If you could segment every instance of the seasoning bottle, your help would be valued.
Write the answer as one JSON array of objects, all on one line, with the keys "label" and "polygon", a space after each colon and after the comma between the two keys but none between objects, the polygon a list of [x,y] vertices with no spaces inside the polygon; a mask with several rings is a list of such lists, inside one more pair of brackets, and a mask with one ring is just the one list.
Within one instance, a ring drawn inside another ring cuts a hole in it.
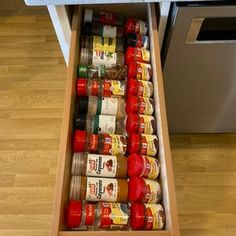
[{"label": "seasoning bottle", "polygon": [[132,79],[128,79],[127,84],[127,93],[128,95],[144,97],[149,98],[153,95],[153,85],[152,83],[148,81]]},{"label": "seasoning bottle", "polygon": [[127,113],[137,114],[152,115],[154,111],[154,100],[150,98],[138,97],[133,96],[129,96],[127,99],[125,108]]},{"label": "seasoning bottle", "polygon": [[70,193],[70,199],[77,200],[79,199],[94,202],[102,201],[113,202],[127,202],[128,192],[128,184],[126,179],[106,178],[93,177],[77,176],[72,176],[71,180]]},{"label": "seasoning bottle", "polygon": [[111,177],[122,178],[126,178],[127,168],[127,161],[126,157],[122,156],[107,155],[103,155],[87,153],[74,153],[73,155],[71,173],[72,175],[93,176],[102,177],[106,177],[113,178]]},{"label": "seasoning bottle", "polygon": [[132,18],[128,18],[126,22],[125,21],[124,31],[127,35],[128,33],[137,34],[145,34],[143,35],[147,34],[148,28],[147,23],[141,20],[136,19]]},{"label": "seasoning bottle", "polygon": [[126,50],[125,58],[127,66],[128,64],[129,66],[130,62],[137,62],[150,63],[151,58],[150,57],[150,51],[146,49],[142,48],[140,48],[128,47]]},{"label": "seasoning bottle", "polygon": [[118,26],[114,26],[101,24],[96,22],[85,22],[85,23],[83,27],[83,34],[88,35],[98,35],[103,37],[116,38],[122,38],[123,36],[123,28]]},{"label": "seasoning bottle", "polygon": [[152,134],[156,133],[157,127],[156,121],[154,117],[152,116],[141,115],[135,114],[128,114],[126,120],[126,130],[128,134],[134,133],[145,134]]},{"label": "seasoning bottle", "polygon": [[149,64],[138,62],[130,61],[129,63],[127,76],[128,76],[129,79],[133,79],[143,80],[147,80],[147,81],[151,79],[152,77],[152,69],[151,64]]},{"label": "seasoning bottle", "polygon": [[127,173],[129,177],[133,177],[134,176],[146,178],[150,179],[154,179],[153,180],[157,178],[160,172],[160,165],[159,161],[155,158],[150,157],[146,156],[140,155],[134,153],[130,155],[127,160]]},{"label": "seasoning bottle", "polygon": [[124,41],[121,39],[111,38],[103,37],[95,35],[91,36],[85,35],[84,37],[83,35],[81,42],[81,46],[82,48],[86,48],[94,50],[104,51],[112,53],[117,52],[124,52]]},{"label": "seasoning bottle", "polygon": [[141,155],[145,155],[155,157],[158,153],[159,147],[159,143],[158,138],[156,135],[140,134],[135,134],[133,133],[129,135],[128,144],[128,150],[129,154],[136,153]]},{"label": "seasoning bottle", "polygon": [[125,94],[126,85],[126,81],[112,80],[102,80],[96,79],[90,80],[82,78],[77,79],[77,95],[80,96],[91,96],[89,95],[96,96],[111,97],[115,97],[124,96]]},{"label": "seasoning bottle", "polygon": [[102,65],[95,66],[91,65],[81,65],[77,67],[77,74],[79,78],[97,79],[101,79],[120,80],[125,80],[127,77],[127,66],[125,65],[115,65],[107,68],[106,66]]},{"label": "seasoning bottle", "polygon": [[100,11],[95,11],[91,9],[85,9],[84,14],[84,23],[87,22],[97,22],[102,24],[113,25],[122,26],[123,24],[123,17],[119,15],[117,15],[113,13],[106,12]]},{"label": "seasoning bottle", "polygon": [[87,48],[81,48],[80,61],[81,64],[91,64],[95,66],[101,65],[105,65],[106,67],[110,67],[116,65],[124,65],[125,58],[124,53],[120,52],[114,53],[103,51],[96,50],[92,50]]},{"label": "seasoning bottle", "polygon": [[92,134],[82,130],[76,130],[74,133],[73,148],[74,152],[82,152],[87,151],[93,153],[97,153],[105,155],[124,155],[126,154],[127,146],[127,137],[123,135],[110,134],[106,133],[102,134]]},{"label": "seasoning bottle", "polygon": [[132,203],[130,207],[130,225],[133,230],[160,230],[164,228],[166,219],[165,214],[164,207],[160,204],[152,204],[136,203]]},{"label": "seasoning bottle", "polygon": [[126,45],[129,46],[133,47],[149,49],[149,37],[143,34],[142,35],[134,34],[127,34],[126,37]]},{"label": "seasoning bottle", "polygon": [[91,228],[95,221],[95,215],[96,205],[92,203],[84,202],[77,200],[70,200],[68,205],[66,209],[66,224],[69,229],[78,230],[87,230]]},{"label": "seasoning bottle", "polygon": [[129,179],[128,186],[128,200],[131,202],[135,202],[140,203],[138,202],[147,203],[156,203],[160,201],[162,197],[162,193],[161,188],[159,183],[155,180],[146,179],[138,177],[132,177]]},{"label": "seasoning bottle", "polygon": [[125,110],[125,101],[123,98],[119,98],[101,97],[90,96],[88,97],[80,97],[76,100],[75,113],[75,119],[77,118],[79,114],[87,114],[91,116],[98,114],[107,115],[113,115],[117,117],[117,118],[122,117],[124,117],[126,113]]}]

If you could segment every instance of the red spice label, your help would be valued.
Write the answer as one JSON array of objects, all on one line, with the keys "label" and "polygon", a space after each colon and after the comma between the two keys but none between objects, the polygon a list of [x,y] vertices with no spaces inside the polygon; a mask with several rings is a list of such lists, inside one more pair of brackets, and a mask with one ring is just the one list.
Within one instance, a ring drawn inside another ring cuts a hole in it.
[{"label": "red spice label", "polygon": [[142,134],[140,133],[148,134],[152,134],[153,132],[153,124],[151,124],[155,122],[155,120],[153,116],[139,115],[139,133]]},{"label": "red spice label", "polygon": [[86,203],[85,206],[86,217],[85,218],[85,224],[88,225],[92,225],[94,221],[95,213],[94,215],[95,209],[94,204]]},{"label": "red spice label", "polygon": [[92,81],[91,90],[91,95],[96,96],[98,96],[99,85],[98,81],[94,80]]},{"label": "red spice label", "polygon": [[150,179],[156,179],[158,177],[160,170],[160,164],[158,160],[154,158],[146,156],[142,156],[144,163],[143,173],[139,176],[142,177]]},{"label": "red spice label", "polygon": [[117,80],[104,80],[103,87],[104,88],[103,95],[105,97],[115,97],[124,96],[125,91],[125,87],[123,83],[121,81]]},{"label": "red spice label", "polygon": [[89,143],[89,147],[88,148],[90,152],[96,152],[97,151],[98,143],[98,135],[94,134],[93,133],[90,137]]},{"label": "red spice label", "polygon": [[100,16],[99,21],[101,24],[116,25],[117,23],[117,16],[115,14],[104,12],[100,12]]},{"label": "red spice label", "polygon": [[144,179],[146,185],[145,186],[145,193],[146,193],[144,198],[143,201],[145,203],[154,203],[158,202],[161,198],[161,190],[160,186],[158,182],[154,180]]},{"label": "red spice label", "polygon": [[148,64],[137,62],[136,64],[137,68],[136,71],[137,69],[136,79],[141,80],[150,80],[150,79],[152,75],[152,71],[151,66],[152,65]]},{"label": "red spice label", "polygon": [[141,144],[140,153],[141,155],[154,156],[157,154],[158,148],[158,143],[157,136],[153,135],[149,135],[143,134],[141,136]]},{"label": "red spice label", "polygon": [[111,218],[110,220],[110,215],[111,211],[110,204],[105,202],[102,202],[101,205],[101,222],[100,227],[103,228],[110,228],[110,226],[112,223]]},{"label": "red spice label", "polygon": [[152,115],[154,111],[154,109],[152,103],[149,101],[153,101],[147,98],[141,97],[139,97],[139,114],[150,115]]}]

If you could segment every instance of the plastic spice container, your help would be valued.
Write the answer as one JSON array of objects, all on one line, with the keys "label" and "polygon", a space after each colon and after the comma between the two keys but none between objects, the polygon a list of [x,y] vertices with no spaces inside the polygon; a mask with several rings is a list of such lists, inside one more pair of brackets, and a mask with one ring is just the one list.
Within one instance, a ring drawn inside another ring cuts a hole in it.
[{"label": "plastic spice container", "polygon": [[141,133],[148,134],[152,134],[156,133],[157,127],[156,121],[154,117],[152,116],[141,115],[135,114],[128,114],[126,120],[126,130],[128,134],[135,133],[143,134]]},{"label": "plastic spice container", "polygon": [[70,199],[77,200],[79,199],[94,202],[102,201],[113,202],[127,202],[128,192],[128,184],[126,179],[106,178],[93,177],[77,176],[72,176],[71,180],[70,193]]},{"label": "plastic spice container", "polygon": [[151,64],[144,63],[131,61],[129,64],[128,68],[128,72],[127,75],[129,79],[147,80],[147,81],[151,79],[152,77],[152,68]]},{"label": "plastic spice container", "polygon": [[126,45],[129,46],[133,47],[142,48],[148,49],[149,47],[149,37],[145,35],[132,34],[128,34],[126,37]]},{"label": "plastic spice container", "polygon": [[147,34],[148,28],[147,23],[141,20],[136,19],[132,18],[129,18],[125,23],[124,30],[126,34],[130,33],[135,34],[145,34],[143,35]]},{"label": "plastic spice container", "polygon": [[124,96],[125,94],[126,85],[126,81],[112,80],[100,80],[96,79],[90,80],[80,78],[80,79],[77,80],[77,95],[80,96],[90,96],[90,95],[94,96],[113,97],[117,97]]},{"label": "plastic spice container", "polygon": [[83,203],[82,201],[70,200],[70,201],[66,209],[66,224],[68,228],[75,230],[86,230],[91,228],[95,221],[95,213],[96,205],[91,203]]},{"label": "plastic spice container", "polygon": [[162,197],[162,193],[161,188],[159,183],[155,180],[146,179],[138,177],[132,177],[129,179],[128,186],[128,198],[130,202],[135,202],[140,203],[138,202],[147,203],[156,203],[160,201]]},{"label": "plastic spice container", "polygon": [[88,35],[98,35],[103,37],[116,38],[122,38],[123,36],[123,29],[122,27],[107,25],[102,24],[94,22],[86,22],[83,27],[83,34]]},{"label": "plastic spice container", "polygon": [[107,12],[99,11],[95,11],[91,9],[85,9],[84,16],[84,22],[98,22],[102,24],[113,25],[122,26],[123,24],[123,18],[122,16]]},{"label": "plastic spice container", "polygon": [[159,143],[158,138],[156,135],[140,134],[135,134],[133,133],[129,135],[128,144],[128,150],[129,154],[136,153],[141,155],[145,155],[155,157],[158,153],[159,147]]},{"label": "plastic spice container", "polygon": [[98,114],[107,115],[112,115],[117,116],[117,118],[125,116],[125,101],[123,98],[119,98],[101,97],[90,96],[88,97],[80,97],[76,100],[75,115],[75,119],[77,118],[79,114],[87,114],[91,116]]},{"label": "plastic spice container", "polygon": [[127,168],[127,158],[123,156],[103,155],[87,153],[74,153],[73,155],[71,173],[73,175],[91,176],[104,177],[108,177],[113,178],[111,177],[122,178],[126,178]]},{"label": "plastic spice container", "polygon": [[83,64],[91,64],[96,66],[99,65],[105,65],[106,67],[110,67],[114,65],[124,65],[125,58],[124,53],[120,52],[114,53],[103,51],[97,50],[93,50],[86,48],[82,48],[81,50],[80,59],[80,63]]},{"label": "plastic spice container", "polygon": [[154,111],[154,100],[150,98],[138,97],[132,96],[128,96],[125,108],[127,113],[148,115],[152,115]]},{"label": "plastic spice container", "polygon": [[127,84],[127,93],[128,95],[144,97],[149,98],[153,95],[153,85],[152,83],[148,81],[132,79],[128,79]]},{"label": "plastic spice container", "polygon": [[103,65],[96,66],[90,65],[79,65],[77,69],[77,74],[79,78],[97,79],[101,79],[120,80],[125,80],[127,77],[127,66],[125,65],[115,65],[111,67],[107,67]]},{"label": "plastic spice container", "polygon": [[126,64],[129,65],[131,61],[132,62],[137,62],[150,63],[150,51],[146,49],[142,48],[140,48],[128,47],[126,50],[125,59],[126,57],[125,61],[126,59]]},{"label": "plastic spice container", "polygon": [[127,162],[127,167],[128,165],[127,172],[128,176],[131,177],[135,176],[140,177],[151,179],[156,179],[158,176],[160,172],[160,165],[159,161],[155,158],[140,155],[136,154],[132,154],[128,157]]},{"label": "plastic spice container", "polygon": [[102,134],[92,134],[82,130],[76,130],[74,134],[73,147],[74,152],[82,152],[86,151],[94,153],[97,153],[105,155],[124,155],[126,154],[127,146],[127,137],[123,135],[110,134],[106,133]]},{"label": "plastic spice container", "polygon": [[124,52],[124,47],[125,49],[124,42],[122,39],[111,38],[98,36],[97,35],[91,36],[86,35],[88,36],[83,36],[81,42],[81,47],[90,49],[104,51],[113,53],[116,52]]},{"label": "plastic spice container", "polygon": [[128,228],[129,216],[129,212],[127,204],[123,203],[116,203],[100,202],[97,204],[96,219],[95,227],[100,229],[115,230],[123,230]]},{"label": "plastic spice container", "polygon": [[160,204],[150,204],[136,203],[132,203],[130,209],[130,225],[133,230],[142,230],[140,229],[147,230],[159,230],[163,229],[165,225],[165,221],[166,217],[165,216],[165,212],[163,206]]}]

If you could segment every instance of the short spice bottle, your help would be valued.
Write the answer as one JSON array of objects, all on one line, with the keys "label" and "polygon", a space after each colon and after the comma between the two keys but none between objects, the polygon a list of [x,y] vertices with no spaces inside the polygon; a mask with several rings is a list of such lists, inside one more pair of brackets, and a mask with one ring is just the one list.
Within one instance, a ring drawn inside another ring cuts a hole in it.
[{"label": "short spice bottle", "polygon": [[70,193],[70,199],[77,200],[84,200],[94,202],[102,201],[113,202],[127,202],[128,194],[128,184],[126,179],[106,178],[94,177],[76,176],[72,176],[71,180]]},{"label": "short spice bottle", "polygon": [[126,101],[126,105],[125,108],[128,115],[130,113],[135,114],[152,115],[154,112],[154,100],[150,98],[138,97],[132,96],[128,96]]},{"label": "short spice bottle", "polygon": [[161,188],[159,183],[155,180],[146,179],[138,177],[132,177],[129,179],[128,186],[128,200],[131,202],[135,202],[140,203],[138,202],[147,203],[156,203],[160,201],[162,197],[162,193]]},{"label": "short spice bottle", "polygon": [[149,116],[136,114],[128,114],[126,120],[126,130],[128,134],[134,133],[145,134],[152,134],[156,133],[157,127],[156,121],[154,117],[153,116]]},{"label": "short spice bottle", "polygon": [[95,35],[92,36],[84,35],[81,40],[81,46],[82,48],[86,48],[94,50],[104,51],[112,53],[117,52],[124,52],[125,47],[124,45],[124,41],[121,39],[111,38],[103,37]]},{"label": "short spice bottle", "polygon": [[129,64],[128,69],[127,76],[129,79],[133,79],[144,80],[149,81],[152,77],[153,71],[152,73],[152,68],[151,64],[144,63],[132,61],[130,61]]},{"label": "short spice bottle", "polygon": [[[116,52],[114,53],[98,50],[94,50],[86,48],[81,48],[80,59],[80,64],[91,64],[95,66],[101,65],[105,65],[106,67],[110,67],[116,65],[124,65],[125,59],[124,53],[120,52]],[[145,59],[146,58],[145,55],[143,53]]]},{"label": "short spice bottle", "polygon": [[127,77],[127,66],[125,65],[115,65],[107,68],[106,66],[102,65],[95,66],[91,65],[81,65],[77,67],[77,74],[79,78],[97,79],[101,79],[120,80],[125,80]]},{"label": "short spice bottle", "polygon": [[117,97],[124,96],[125,94],[126,85],[126,81],[112,80],[104,80],[94,79],[90,80],[82,78],[77,79],[77,95],[80,96],[94,96],[113,97]]},{"label": "short spice bottle", "polygon": [[143,34],[144,35],[132,34],[127,34],[126,37],[126,43],[127,47],[129,46],[133,47],[149,49],[149,37]]},{"label": "short spice bottle", "polygon": [[113,25],[122,26],[123,24],[123,17],[120,15],[115,14],[113,13],[101,11],[95,11],[91,9],[85,9],[84,14],[84,23],[87,22],[98,22],[102,24]]},{"label": "short spice bottle", "polygon": [[123,28],[118,26],[114,26],[101,24],[96,22],[85,22],[85,24],[83,26],[83,34],[88,35],[98,35],[103,37],[116,38],[122,38],[123,36]]},{"label": "short spice bottle", "polygon": [[82,130],[76,130],[74,133],[73,148],[74,152],[83,152],[87,151],[92,153],[96,153],[106,155],[125,155],[127,150],[127,137],[123,135],[110,134],[106,133],[102,134],[92,134]]},{"label": "short spice bottle", "polygon": [[94,154],[88,153],[74,153],[73,155],[71,173],[72,175],[91,176],[101,177],[105,177],[114,178],[112,177],[121,178],[126,178],[127,170],[127,158],[123,156],[105,155]]},{"label": "short spice bottle", "polygon": [[129,135],[128,142],[128,152],[129,154],[136,153],[141,155],[145,155],[149,156],[154,157],[158,154],[159,146],[159,141],[157,136],[155,135],[141,134],[137,134],[133,133]]},{"label": "short spice bottle", "polygon": [[128,79],[127,84],[127,92],[128,96],[133,95],[131,96],[136,96],[149,98],[152,97],[154,89],[152,83],[148,81],[132,79]]},{"label": "short spice bottle", "polygon": [[127,160],[127,173],[129,177],[133,177],[134,176],[151,179],[155,180],[158,176],[160,172],[160,162],[155,158],[150,157],[137,154],[134,153],[130,155]]},{"label": "short spice bottle", "polygon": [[148,26],[146,22],[144,21],[132,18],[128,18],[126,22],[125,21],[124,31],[127,35],[128,33],[135,34],[145,34],[143,35],[147,34],[148,28]]},{"label": "short spice bottle", "polygon": [[128,64],[129,66],[130,62],[135,62],[150,63],[151,58],[150,55],[150,51],[146,49],[142,48],[127,47],[125,55],[125,59],[127,66]]},{"label": "short spice bottle", "polygon": [[130,225],[133,230],[160,230],[164,228],[166,219],[165,214],[164,207],[160,204],[152,204],[136,203],[132,203],[130,207]]}]

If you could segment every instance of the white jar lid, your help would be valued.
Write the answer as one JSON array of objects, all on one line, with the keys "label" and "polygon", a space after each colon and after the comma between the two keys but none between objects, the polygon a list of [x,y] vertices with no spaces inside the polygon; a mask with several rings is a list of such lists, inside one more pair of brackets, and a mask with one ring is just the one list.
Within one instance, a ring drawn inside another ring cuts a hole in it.
[{"label": "white jar lid", "polygon": [[87,22],[92,22],[93,14],[93,10],[91,9],[85,9],[84,16],[84,23]]}]

